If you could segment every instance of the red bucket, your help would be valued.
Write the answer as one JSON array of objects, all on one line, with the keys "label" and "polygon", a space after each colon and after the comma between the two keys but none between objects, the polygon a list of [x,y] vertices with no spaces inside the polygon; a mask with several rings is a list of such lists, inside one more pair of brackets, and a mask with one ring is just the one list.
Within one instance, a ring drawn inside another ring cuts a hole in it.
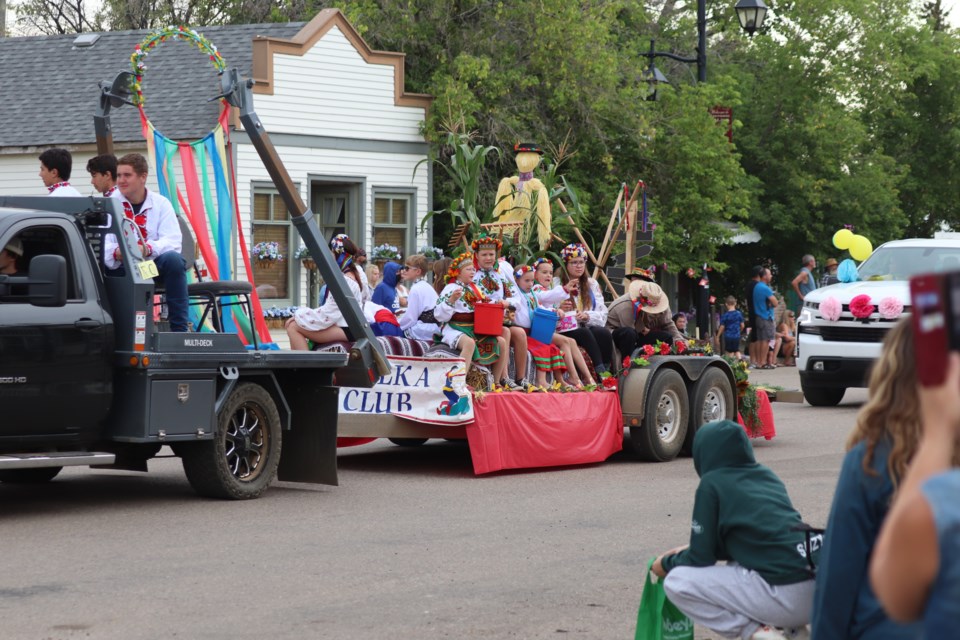
[{"label": "red bucket", "polygon": [[501,336],[504,316],[504,307],[498,303],[492,303],[478,302],[475,304],[474,329],[475,334],[487,336]]}]

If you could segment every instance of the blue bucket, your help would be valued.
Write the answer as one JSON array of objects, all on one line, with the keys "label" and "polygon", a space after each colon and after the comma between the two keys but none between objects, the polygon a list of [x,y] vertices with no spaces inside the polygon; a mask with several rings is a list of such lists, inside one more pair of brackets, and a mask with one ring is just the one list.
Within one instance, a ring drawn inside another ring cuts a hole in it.
[{"label": "blue bucket", "polygon": [[531,323],[530,337],[544,344],[550,344],[557,324],[558,317],[555,312],[540,308],[534,310]]}]

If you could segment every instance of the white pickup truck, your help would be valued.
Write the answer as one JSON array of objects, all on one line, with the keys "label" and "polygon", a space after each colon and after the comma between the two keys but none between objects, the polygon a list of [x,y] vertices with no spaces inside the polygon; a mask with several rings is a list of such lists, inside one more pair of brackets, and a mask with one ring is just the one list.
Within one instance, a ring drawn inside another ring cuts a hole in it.
[{"label": "white pickup truck", "polygon": [[[807,295],[798,322],[798,365],[804,397],[812,406],[835,406],[841,401],[848,387],[867,387],[870,367],[880,354],[882,341],[887,331],[899,320],[880,317],[879,302],[891,296],[903,304],[903,316],[910,313],[909,278],[917,274],[960,270],[960,239],[909,239],[889,242],[879,247],[858,269],[859,281],[837,284],[815,290]],[[875,308],[873,314],[865,320],[855,318],[848,307],[852,299],[861,294],[867,294]],[[842,305],[839,319],[831,321],[823,317],[819,306],[828,298],[834,298]]]}]

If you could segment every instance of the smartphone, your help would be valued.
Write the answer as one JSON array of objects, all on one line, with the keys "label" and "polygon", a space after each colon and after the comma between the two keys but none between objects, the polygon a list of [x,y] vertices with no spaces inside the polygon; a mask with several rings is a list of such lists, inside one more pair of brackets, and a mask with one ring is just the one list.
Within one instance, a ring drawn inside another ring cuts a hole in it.
[{"label": "smartphone", "polygon": [[915,340],[916,370],[919,382],[925,386],[937,386],[945,381],[949,352],[960,351],[960,271],[941,274],[926,274],[913,277],[910,281],[912,308],[912,320]]}]

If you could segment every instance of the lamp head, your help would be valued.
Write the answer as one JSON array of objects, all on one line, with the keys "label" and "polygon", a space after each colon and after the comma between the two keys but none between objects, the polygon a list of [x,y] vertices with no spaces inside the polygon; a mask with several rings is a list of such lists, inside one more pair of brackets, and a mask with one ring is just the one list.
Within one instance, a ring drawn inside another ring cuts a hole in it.
[{"label": "lamp head", "polygon": [[735,8],[741,27],[747,34],[752,36],[758,29],[762,28],[768,9],[762,0],[739,0],[735,6]]}]

